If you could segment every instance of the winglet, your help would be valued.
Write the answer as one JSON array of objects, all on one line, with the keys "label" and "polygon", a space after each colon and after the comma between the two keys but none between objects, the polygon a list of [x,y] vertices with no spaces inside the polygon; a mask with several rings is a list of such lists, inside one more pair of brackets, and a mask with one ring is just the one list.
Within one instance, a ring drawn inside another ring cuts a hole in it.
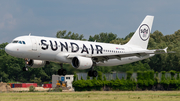
[{"label": "winglet", "polygon": [[167,52],[168,47],[167,47],[163,49],[165,52],[166,54]]},{"label": "winglet", "polygon": [[163,49],[157,49],[154,51],[162,53],[160,51],[164,51],[163,54],[165,52],[166,53],[170,53],[168,52],[167,51],[168,47],[167,47]]}]

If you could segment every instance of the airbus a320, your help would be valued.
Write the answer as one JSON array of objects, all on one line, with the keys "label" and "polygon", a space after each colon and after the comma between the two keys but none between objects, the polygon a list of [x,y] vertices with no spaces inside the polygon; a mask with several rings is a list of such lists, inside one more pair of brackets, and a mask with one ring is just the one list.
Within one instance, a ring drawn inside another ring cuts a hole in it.
[{"label": "airbus a320", "polygon": [[[96,70],[94,70],[95,65],[96,66],[110,66],[121,65],[130,63],[141,60],[146,59],[153,56],[157,54],[157,50],[148,50],[147,48],[154,17],[155,16],[149,16],[148,14],[137,29],[133,36],[132,37],[129,42],[123,45],[105,43],[95,42],[86,41],[74,40],[58,38],[44,37],[28,35],[30,36],[21,36],[16,38],[10,43],[5,47],[5,50],[8,54],[16,57],[25,59],[25,67],[23,67],[23,70],[26,71],[28,70],[28,67],[34,68],[38,68],[42,67],[51,61],[52,62],[56,62],[60,64],[61,64],[61,69],[58,70],[58,74],[61,75],[66,75],[67,71],[63,68],[63,63],[67,63],[72,64],[73,67],[77,69],[89,69],[91,70],[87,73],[91,77],[96,77],[98,74]],[[160,50],[164,50],[164,54],[165,53],[167,52],[167,48],[163,49]]]}]

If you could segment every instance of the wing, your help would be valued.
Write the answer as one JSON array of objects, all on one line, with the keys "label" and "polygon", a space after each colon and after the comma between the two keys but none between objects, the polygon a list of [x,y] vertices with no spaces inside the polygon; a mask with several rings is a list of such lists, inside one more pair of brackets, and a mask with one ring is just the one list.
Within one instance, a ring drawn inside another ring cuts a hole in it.
[{"label": "wing", "polygon": [[80,55],[76,54],[70,54],[66,57],[68,58],[72,58],[76,56],[80,56],[78,55],[85,57],[93,58],[93,60],[95,60],[97,62],[102,61],[100,62],[106,61],[110,59],[116,59],[114,58],[121,60],[121,58],[129,57],[134,56],[141,57],[151,54],[156,54],[171,53],[176,53],[174,52],[167,52],[167,46],[165,49],[161,49],[149,50],[136,51],[123,53],[112,53],[108,54],[110,53],[100,54],[95,54],[91,55],[91,54],[82,55],[78,54]]}]

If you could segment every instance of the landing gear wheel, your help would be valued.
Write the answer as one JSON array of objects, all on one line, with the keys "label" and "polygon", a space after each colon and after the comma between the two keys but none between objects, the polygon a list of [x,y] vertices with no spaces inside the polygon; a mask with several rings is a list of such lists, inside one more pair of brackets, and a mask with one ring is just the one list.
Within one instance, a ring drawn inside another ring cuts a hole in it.
[{"label": "landing gear wheel", "polygon": [[60,68],[58,71],[58,75],[62,75],[62,70]]},{"label": "landing gear wheel", "polygon": [[58,71],[58,75],[63,75],[64,77],[67,73],[66,69],[59,69]]},{"label": "landing gear wheel", "polygon": [[28,71],[28,68],[27,67],[23,67],[23,71]]},{"label": "landing gear wheel", "polygon": [[98,73],[95,69],[93,72],[92,70],[92,76],[95,77],[99,74]]},{"label": "landing gear wheel", "polygon": [[98,73],[95,69],[94,71],[94,67],[96,66],[96,62],[93,62],[93,64],[90,71],[88,72],[88,76],[93,77],[97,77]]},{"label": "landing gear wheel", "polygon": [[62,71],[62,75],[64,76],[68,73],[67,72],[64,68]]},{"label": "landing gear wheel", "polygon": [[88,73],[88,76],[92,77],[92,71],[91,69]]},{"label": "landing gear wheel", "polygon": [[92,77],[96,77],[98,74],[99,73],[95,70],[92,71],[91,69],[88,73],[88,76]]}]

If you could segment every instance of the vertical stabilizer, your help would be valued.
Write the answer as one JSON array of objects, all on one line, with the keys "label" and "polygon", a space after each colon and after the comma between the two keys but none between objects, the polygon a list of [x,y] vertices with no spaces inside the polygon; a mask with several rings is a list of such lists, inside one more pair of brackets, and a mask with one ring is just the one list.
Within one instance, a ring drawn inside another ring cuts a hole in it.
[{"label": "vertical stabilizer", "polygon": [[124,45],[134,46],[137,47],[137,46],[144,49],[147,49],[148,43],[150,36],[152,26],[153,22],[154,16],[151,16],[147,15],[138,28],[128,43]]}]

